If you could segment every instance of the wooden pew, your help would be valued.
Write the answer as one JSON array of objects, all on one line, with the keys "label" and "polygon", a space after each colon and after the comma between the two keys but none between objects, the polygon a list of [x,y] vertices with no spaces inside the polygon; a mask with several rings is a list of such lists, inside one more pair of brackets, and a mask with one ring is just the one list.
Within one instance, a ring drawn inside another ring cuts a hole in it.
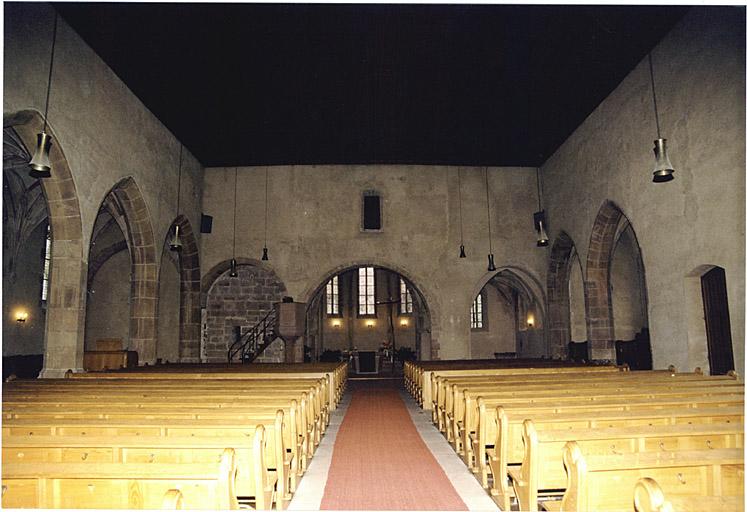
[{"label": "wooden pew", "polygon": [[740,424],[672,425],[562,430],[537,430],[531,418],[523,421],[524,455],[521,466],[508,469],[520,510],[537,510],[539,492],[546,489],[562,489],[565,485],[565,474],[563,470],[562,453],[563,446],[569,441],[575,441],[585,454],[602,455],[614,455],[650,452],[668,452],[688,450],[706,450],[744,447],[744,426]]},{"label": "wooden pew", "polygon": [[562,380],[557,384],[548,384],[546,388],[529,385],[521,386],[519,391],[472,390],[459,390],[458,386],[454,386],[454,395],[451,413],[445,411],[443,420],[447,438],[458,453],[462,453],[463,443],[467,451],[464,454],[465,461],[469,463],[471,446],[467,441],[469,435],[478,429],[479,413],[473,395],[479,393],[481,399],[489,406],[497,404],[506,405],[520,404],[524,402],[538,406],[555,403],[570,404],[574,402],[596,402],[600,409],[605,405],[613,405],[619,403],[618,399],[624,397],[632,403],[636,403],[651,397],[661,398],[668,397],[672,399],[692,397],[712,398],[719,402],[743,399],[743,385],[734,381],[716,380],[682,381],[632,381],[590,382],[583,380],[568,382]]},{"label": "wooden pew", "polygon": [[421,389],[422,397],[420,401],[422,407],[426,410],[430,410],[432,406],[433,379],[436,377],[446,377],[472,374],[473,375],[531,375],[589,372],[593,373],[602,372],[606,372],[613,373],[622,371],[622,368],[614,366],[559,366],[555,367],[548,366],[544,367],[522,367],[504,368],[460,370],[451,370],[423,371]]},{"label": "wooden pew", "polygon": [[[268,471],[264,455],[264,430],[258,426],[258,433],[251,437],[218,436],[198,437],[124,436],[14,436],[3,439],[3,464],[27,464],[72,462],[93,464],[106,463],[152,463],[159,464],[206,463],[218,460],[225,447],[231,447],[235,453],[237,474],[233,490],[239,497],[252,497],[259,508],[268,509],[272,504],[272,492],[280,472]],[[278,495],[278,509],[284,508],[282,499]],[[278,484],[278,494],[283,492]]]},{"label": "wooden pew", "polygon": [[[679,406],[661,409],[656,403],[643,403],[640,410],[624,410],[629,404],[619,410],[599,411],[594,404],[568,412],[556,412],[552,409],[523,408],[513,409],[499,406],[495,408],[492,420],[494,430],[492,439],[493,447],[489,447],[487,436],[490,432],[486,429],[481,429],[474,444],[476,456],[477,467],[483,487],[488,488],[488,475],[493,474],[493,480],[489,491],[494,500],[504,509],[510,508],[510,501],[514,494],[507,482],[509,464],[521,464],[524,454],[524,448],[521,436],[524,419],[532,417],[535,428],[544,430],[571,431],[578,429],[611,428],[623,428],[641,426],[656,426],[690,424],[735,423],[742,426],[744,422],[743,403],[731,407],[683,408]],[[481,414],[487,416],[485,405],[481,404],[480,408]],[[486,425],[490,425],[491,421],[486,421]]]},{"label": "wooden pew", "polygon": [[[238,418],[230,414],[223,417],[204,420],[170,418],[167,413],[164,418],[149,418],[136,415],[130,418],[117,420],[106,418],[69,419],[43,416],[34,418],[5,420],[3,424],[3,441],[12,442],[13,438],[34,439],[50,436],[107,437],[111,438],[150,437],[160,437],[168,444],[168,438],[188,438],[214,440],[244,438],[244,445],[250,440],[255,429],[261,426],[267,442],[262,444],[266,467],[273,468],[277,476],[278,495],[279,499],[288,501],[302,472],[299,465],[310,457],[302,452],[304,446],[292,446],[295,430],[290,423],[285,423],[283,410],[263,416],[259,412],[253,417]],[[253,462],[248,453],[240,452],[240,469]],[[249,478],[250,473],[247,469],[245,475]]]},{"label": "wooden pew", "polygon": [[240,508],[233,489],[236,471],[234,451],[226,448],[217,463],[173,464],[143,463],[87,463],[45,462],[2,465],[2,506],[6,508],[149,509],[159,508],[165,504],[181,504],[187,509],[214,510],[232,510]]},{"label": "wooden pew", "polygon": [[634,503],[635,485],[642,476],[657,480],[668,488],[677,489],[676,494],[682,495],[715,497],[726,496],[744,496],[744,458],[742,449],[724,449],[606,455],[584,455],[578,444],[572,441],[563,447],[563,459],[567,476],[566,490],[560,503],[544,503],[545,510],[559,510],[565,512],[602,511],[631,509]]},{"label": "wooden pew", "polygon": [[324,379],[327,383],[328,400],[331,410],[335,409],[343,392],[347,376],[347,362],[324,366],[320,369],[310,368],[303,365],[267,365],[263,364],[247,365],[215,365],[208,367],[202,364],[186,365],[163,365],[151,367],[141,367],[116,371],[80,373],[67,372],[66,377],[72,379],[135,379],[214,380],[218,379],[267,380]]},{"label": "wooden pew", "polygon": [[652,478],[645,477],[638,480],[634,493],[634,504],[636,512],[687,512],[720,511],[739,512],[744,510],[744,496],[679,496],[665,495],[658,483]]}]

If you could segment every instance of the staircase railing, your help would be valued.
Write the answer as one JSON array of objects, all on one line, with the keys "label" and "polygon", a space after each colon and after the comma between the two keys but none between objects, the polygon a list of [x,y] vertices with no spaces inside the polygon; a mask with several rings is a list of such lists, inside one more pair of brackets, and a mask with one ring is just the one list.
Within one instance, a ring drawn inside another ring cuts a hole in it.
[{"label": "staircase railing", "polygon": [[240,362],[247,363],[252,361],[276,338],[275,329],[276,313],[274,307],[258,322],[253,327],[243,334],[237,334],[237,338],[228,350],[228,362],[232,363],[234,359],[238,354]]}]

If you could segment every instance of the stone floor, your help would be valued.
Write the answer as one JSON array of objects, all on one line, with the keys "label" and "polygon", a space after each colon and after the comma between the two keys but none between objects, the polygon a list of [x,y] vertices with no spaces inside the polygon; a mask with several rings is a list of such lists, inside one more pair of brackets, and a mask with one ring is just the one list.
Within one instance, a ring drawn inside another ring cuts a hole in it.
[{"label": "stone floor", "polygon": [[[446,474],[464,503],[472,511],[495,511],[499,510],[495,504],[441,434],[433,425],[430,418],[405,391],[401,390],[400,394],[418,432]],[[288,508],[293,511],[310,510],[320,510],[320,504],[323,496],[337,433],[350,403],[350,394],[346,392],[336,411],[331,414],[329,426]]]}]

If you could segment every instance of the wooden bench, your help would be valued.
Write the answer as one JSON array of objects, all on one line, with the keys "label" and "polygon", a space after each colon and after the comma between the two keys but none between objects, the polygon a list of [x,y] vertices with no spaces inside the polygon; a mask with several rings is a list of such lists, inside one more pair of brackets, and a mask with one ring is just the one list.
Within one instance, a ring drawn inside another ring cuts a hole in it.
[{"label": "wooden bench", "polygon": [[13,436],[3,440],[3,464],[26,464],[71,462],[92,464],[107,463],[153,463],[160,464],[205,463],[216,461],[227,446],[235,451],[237,473],[234,491],[239,497],[252,497],[258,508],[269,508],[272,504],[272,493],[276,483],[278,484],[278,509],[284,508],[279,471],[268,471],[264,455],[264,432],[260,426],[258,431],[253,437],[243,436],[176,437],[146,436]]},{"label": "wooden bench", "polygon": [[561,384],[561,389],[552,388],[546,389],[534,388],[503,392],[493,391],[473,391],[473,389],[461,391],[455,386],[455,405],[452,413],[445,412],[443,420],[447,438],[460,454],[463,444],[468,452],[464,453],[465,461],[469,463],[471,446],[467,441],[468,435],[478,429],[479,413],[474,394],[479,393],[479,397],[489,406],[496,404],[509,405],[525,402],[539,407],[548,403],[561,404],[570,404],[574,402],[596,402],[600,409],[606,405],[616,405],[623,396],[633,404],[652,397],[663,400],[666,396],[671,399],[695,397],[710,398],[718,402],[731,401],[743,399],[743,384],[725,381],[649,382],[633,383],[629,382],[593,383],[593,391],[587,387],[588,382],[583,381],[579,382]]},{"label": "wooden bench", "polygon": [[511,479],[520,510],[536,510],[540,491],[563,489],[565,485],[565,473],[563,469],[562,448],[569,441],[575,441],[585,454],[602,455],[606,454],[613,455],[650,452],[664,452],[734,448],[744,448],[744,430],[742,424],[727,424],[650,426],[537,431],[531,418],[523,421],[524,456],[520,467],[509,468],[508,474]]},{"label": "wooden bench", "polygon": [[549,505],[549,509],[567,512],[622,510],[632,509],[635,497],[635,485],[642,476],[654,479],[671,489],[673,494],[693,496],[744,496],[744,461],[742,449],[724,449],[606,455],[584,455],[578,444],[572,441],[563,447],[563,459],[567,476],[566,489],[560,504]]},{"label": "wooden bench", "polygon": [[[262,426],[267,442],[263,443],[266,465],[277,473],[278,497],[287,501],[295,489],[298,478],[302,475],[310,455],[302,452],[309,449],[302,442],[294,440],[297,436],[291,422],[284,422],[284,412],[279,410],[272,414],[258,413],[241,418],[228,414],[223,417],[204,420],[170,418],[168,414],[161,418],[151,418],[135,415],[126,419],[94,418],[67,418],[45,417],[5,420],[3,426],[3,440],[8,442],[17,437],[28,439],[50,436],[107,437],[112,438],[130,437],[193,438],[218,440],[230,437],[244,439],[244,445],[250,440],[256,427]],[[243,468],[251,460],[241,452],[240,464]]]},{"label": "wooden bench", "polygon": [[240,508],[233,488],[236,471],[234,450],[225,449],[217,463],[162,464],[158,463],[96,463],[37,462],[18,464],[2,464],[2,506],[6,508],[152,509],[181,504],[187,509],[216,510],[231,510]]},{"label": "wooden bench", "polygon": [[[641,426],[659,426],[685,424],[737,423],[742,428],[744,421],[743,405],[728,407],[704,408],[681,408],[657,409],[655,404],[646,404],[652,408],[637,410],[599,411],[593,403],[572,412],[555,412],[551,409],[524,408],[512,409],[499,406],[495,408],[492,420],[494,431],[491,448],[487,437],[491,432],[487,429],[481,430],[473,444],[475,452],[476,470],[479,474],[483,487],[488,488],[488,475],[493,474],[493,481],[488,491],[501,508],[506,508],[514,494],[507,482],[509,464],[521,464],[524,456],[524,448],[522,437],[524,419],[532,418],[535,429],[542,429],[562,431],[573,431],[579,429],[610,428],[623,428]],[[481,404],[481,414],[487,415],[484,404]],[[486,426],[492,423],[488,420]]]},{"label": "wooden bench", "polygon": [[636,512],[691,512],[714,511],[724,511],[735,512],[744,511],[744,496],[677,496],[665,495],[658,483],[652,478],[645,477],[638,480],[634,492],[634,504]]}]

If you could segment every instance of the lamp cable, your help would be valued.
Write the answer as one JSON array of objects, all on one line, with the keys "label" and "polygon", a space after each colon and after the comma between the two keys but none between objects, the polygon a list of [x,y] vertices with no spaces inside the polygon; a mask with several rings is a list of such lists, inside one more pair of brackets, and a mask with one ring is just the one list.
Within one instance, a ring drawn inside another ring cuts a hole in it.
[{"label": "lamp cable", "polygon": [[56,8],[55,10],[52,40],[50,61],[48,77],[48,85],[46,95],[45,107],[43,124],[43,128],[42,132],[46,134],[48,111],[51,87],[51,82],[52,78],[54,57],[55,51],[57,30],[58,24],[58,14]]},{"label": "lamp cable", "polygon": [[648,57],[650,76],[652,89],[653,103],[655,113],[655,117],[657,132],[657,138],[661,140],[658,107],[655,86],[653,66],[652,61],[652,56],[650,52]]}]

